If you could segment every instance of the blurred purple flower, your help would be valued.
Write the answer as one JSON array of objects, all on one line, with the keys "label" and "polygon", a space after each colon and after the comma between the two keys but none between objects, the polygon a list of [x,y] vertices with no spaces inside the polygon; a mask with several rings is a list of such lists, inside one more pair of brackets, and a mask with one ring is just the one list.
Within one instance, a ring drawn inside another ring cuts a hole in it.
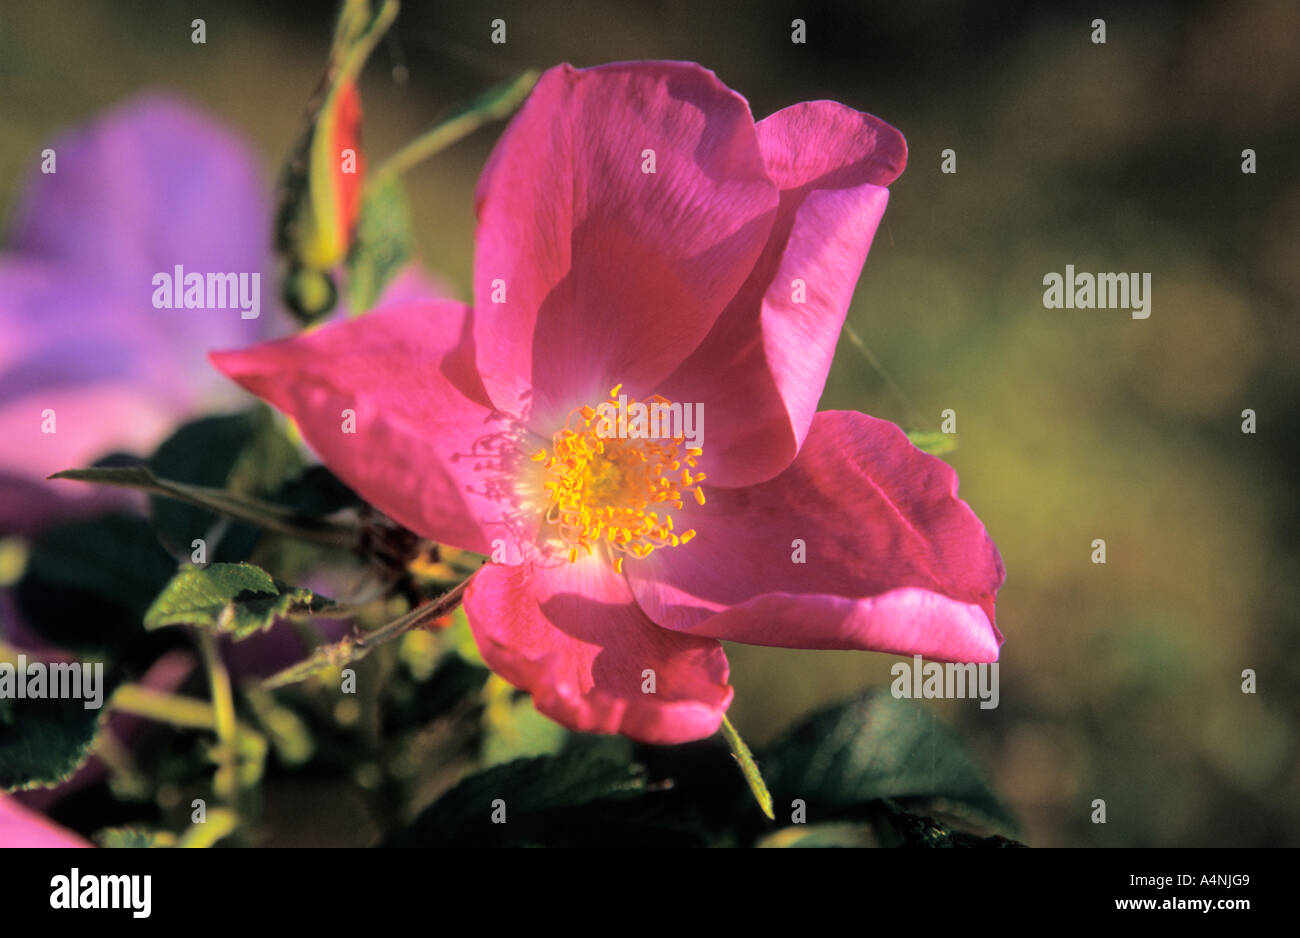
[{"label": "blurred purple flower", "polygon": [[[51,472],[87,464],[111,450],[150,451],[182,418],[237,400],[203,358],[208,349],[246,344],[285,330],[275,297],[269,227],[272,201],[254,152],[232,132],[177,100],[150,94],[122,105],[54,141],[55,173],[34,171],[16,209],[0,264],[0,533],[29,533],[55,518],[82,513],[123,498],[122,494],[70,483],[47,485],[41,481]],[[179,265],[194,272],[259,274],[263,294],[259,318],[242,319],[239,309],[154,309],[152,278]],[[54,433],[44,432],[48,411],[54,411]]]}]

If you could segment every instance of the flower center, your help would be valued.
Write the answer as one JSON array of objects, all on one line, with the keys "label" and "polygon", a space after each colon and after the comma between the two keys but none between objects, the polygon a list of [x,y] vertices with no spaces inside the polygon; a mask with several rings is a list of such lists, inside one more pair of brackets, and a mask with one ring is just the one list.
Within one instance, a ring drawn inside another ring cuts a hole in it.
[{"label": "flower center", "polygon": [[[609,553],[616,572],[621,572],[624,557],[644,558],[658,548],[680,546],[696,536],[693,529],[675,533],[672,511],[682,511],[686,496],[703,506],[706,500],[699,484],[706,474],[693,471],[702,448],[686,447],[683,435],[667,438],[627,438],[623,421],[613,416],[629,400],[619,397],[621,384],[610,390],[610,400],[595,408],[584,406],[571,411],[564,427],[553,435],[551,447],[539,450],[531,459],[543,466],[548,476],[544,484],[549,500],[545,518],[568,548],[570,563],[575,562],[580,549],[591,555],[597,546]],[[664,405],[671,403],[656,394],[648,402]]]}]

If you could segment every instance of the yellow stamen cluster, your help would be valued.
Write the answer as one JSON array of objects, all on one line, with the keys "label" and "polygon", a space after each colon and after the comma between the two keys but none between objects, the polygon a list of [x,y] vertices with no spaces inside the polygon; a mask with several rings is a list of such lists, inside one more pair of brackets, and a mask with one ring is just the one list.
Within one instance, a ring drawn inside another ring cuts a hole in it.
[{"label": "yellow stamen cluster", "polygon": [[[548,472],[544,487],[550,497],[545,520],[556,527],[559,538],[567,545],[569,562],[575,562],[581,550],[591,555],[597,548],[607,551],[616,572],[622,572],[624,557],[644,558],[658,548],[675,547],[690,541],[697,533],[692,529],[676,533],[671,510],[682,511],[686,496],[703,506],[706,497],[699,485],[706,474],[694,471],[702,449],[685,447],[682,436],[671,439],[625,439],[608,432],[608,422],[596,409],[585,405],[571,412],[564,427],[554,434],[550,449],[543,448],[531,457]],[[621,384],[610,390],[611,403],[617,405]],[[655,394],[649,401],[668,405],[668,401]]]}]

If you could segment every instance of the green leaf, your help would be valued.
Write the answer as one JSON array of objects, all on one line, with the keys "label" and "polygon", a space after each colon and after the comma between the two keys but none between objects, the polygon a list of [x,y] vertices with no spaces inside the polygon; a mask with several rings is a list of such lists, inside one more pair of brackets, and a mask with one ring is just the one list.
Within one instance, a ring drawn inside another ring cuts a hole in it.
[{"label": "green leaf", "polygon": [[308,467],[296,476],[284,482],[268,498],[276,503],[300,512],[318,515],[329,515],[341,510],[360,506],[363,502],[355,493],[324,466],[314,465]]},{"label": "green leaf", "polygon": [[163,590],[144,616],[145,628],[151,630],[178,624],[191,625],[242,639],[270,627],[277,618],[299,613],[316,613],[335,605],[332,601],[315,594],[309,589],[281,584],[260,568],[247,563],[233,564],[216,563],[204,568],[192,566],[181,569]]},{"label": "green leaf", "polygon": [[[391,680],[386,683],[382,723],[384,736],[391,736],[405,729],[422,726],[450,712],[468,698],[477,697],[490,673],[486,668],[468,663],[457,655],[449,654],[443,656],[427,680],[417,681],[409,679]],[[407,635],[429,634],[416,631]]]},{"label": "green leaf", "polygon": [[794,798],[805,801],[808,822],[867,818],[872,809],[870,802],[884,798],[922,802],[963,816],[978,823],[1014,831],[1015,821],[987,784],[981,771],[953,734],[917,701],[894,698],[888,690],[878,689],[863,694],[842,705],[821,710],[788,732],[767,749],[763,770],[779,805],[789,805]]},{"label": "green leaf", "polygon": [[910,430],[905,433],[911,442],[918,448],[932,455],[939,455],[956,450],[958,444],[956,435],[938,431],[922,430]]},{"label": "green leaf", "polygon": [[16,699],[0,698],[0,790],[16,790],[55,786],[71,777],[87,758],[95,740],[105,709],[86,709],[82,699]]},{"label": "green leaf", "polygon": [[1022,847],[1026,845],[1002,836],[983,837],[953,828],[941,821],[902,810],[898,805],[887,799],[874,804],[874,826],[882,846],[932,847],[949,848],[987,847],[995,848]]},{"label": "green leaf", "polygon": [[347,294],[350,313],[358,317],[372,308],[386,286],[403,266],[414,256],[414,239],[407,197],[399,176],[395,173],[387,173],[371,180],[365,188],[353,243],[347,258]]},{"label": "green leaf", "polygon": [[112,657],[142,633],[140,622],[143,613],[175,570],[175,562],[160,546],[147,521],[131,515],[113,514],[61,524],[44,531],[33,543],[24,574],[16,588],[16,598],[23,621],[51,645],[86,655]]},{"label": "green leaf", "polygon": [[[661,794],[648,785],[643,768],[578,751],[511,761],[466,778],[418,816],[411,826],[390,839],[389,846],[591,846],[616,842],[622,846],[693,845],[702,842],[698,832],[683,827],[675,815],[667,811]],[[505,810],[505,823],[493,823],[493,814]]]},{"label": "green leaf", "polygon": [[[297,450],[277,426],[268,407],[259,406],[237,414],[201,418],[184,425],[163,442],[149,460],[149,470],[159,478],[187,484],[228,490],[239,495],[263,496],[300,471],[302,462]],[[151,498],[151,518],[163,544],[175,554],[190,554],[192,540],[207,537],[219,514],[199,506],[156,495]],[[257,542],[257,530],[240,524],[225,532],[219,544],[213,546],[207,559],[211,561],[244,560]]]}]

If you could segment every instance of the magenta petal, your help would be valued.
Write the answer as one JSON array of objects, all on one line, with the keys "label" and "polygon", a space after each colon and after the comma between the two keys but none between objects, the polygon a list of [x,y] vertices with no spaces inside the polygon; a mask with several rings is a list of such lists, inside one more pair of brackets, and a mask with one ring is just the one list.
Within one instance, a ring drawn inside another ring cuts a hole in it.
[{"label": "magenta petal", "polygon": [[[627,562],[625,569],[640,606],[660,625],[694,635],[781,647],[873,650],[963,661],[995,661],[1002,638],[994,622],[994,597],[1005,576],[1000,556],[979,519],[957,495],[957,475],[946,463],[915,448],[897,426],[862,414],[836,411],[817,414],[800,454],[780,476],[744,489],[709,489],[706,505],[682,514],[681,526],[691,525],[698,534],[688,545],[660,550],[645,560]],[[793,562],[802,541],[806,563]]]},{"label": "magenta petal", "polygon": [[297,421],[304,438],[334,472],[368,502],[424,537],[465,549],[491,553],[493,537],[505,536],[514,508],[509,492],[502,492],[502,480],[512,477],[516,451],[510,425],[489,406],[474,368],[471,309],[453,300],[392,307],[300,336],[239,351],[214,353],[211,360],[220,370]]},{"label": "magenta petal", "polygon": [[768,173],[783,191],[854,188],[864,184],[888,186],[903,172],[907,155],[906,142],[898,130],[880,119],[828,99],[799,103],[776,112],[758,123],[758,135]]},{"label": "magenta petal", "polygon": [[[491,398],[502,410],[521,416],[536,411],[539,425],[583,403],[597,403],[614,384],[623,383],[631,395],[644,397],[695,348],[752,269],[770,229],[778,199],[776,189],[767,176],[748,104],[707,70],[686,62],[621,63],[581,71],[565,65],[546,72],[498,145],[479,183],[475,274],[476,338],[479,368]],[[654,150],[655,173],[645,173],[647,150]]]},{"label": "magenta petal", "polygon": [[804,439],[823,390],[835,347],[860,273],[888,200],[887,186],[903,171],[907,146],[898,131],[874,117],[825,100],[783,109],[756,125],[768,172],[781,188],[780,210],[767,244],[750,278],[694,354],[656,390],[671,400],[702,401],[710,423],[704,465],[715,485],[738,487],[771,478],[788,465]]},{"label": "magenta petal", "polygon": [[[512,684],[531,693],[537,710],[575,731],[623,734],[646,743],[669,744],[704,738],[716,731],[732,697],[725,654],[717,641],[680,634],[656,627],[636,605],[623,578],[615,575],[600,559],[585,558],[576,563],[545,567],[527,564],[510,567],[490,563],[475,574],[465,602],[468,620],[486,664]],[[655,693],[642,691],[652,669]]]},{"label": "magenta petal", "polygon": [[0,792],[0,848],[45,848],[88,847],[93,846],[77,835],[63,828],[41,815],[25,807],[14,798]]}]

